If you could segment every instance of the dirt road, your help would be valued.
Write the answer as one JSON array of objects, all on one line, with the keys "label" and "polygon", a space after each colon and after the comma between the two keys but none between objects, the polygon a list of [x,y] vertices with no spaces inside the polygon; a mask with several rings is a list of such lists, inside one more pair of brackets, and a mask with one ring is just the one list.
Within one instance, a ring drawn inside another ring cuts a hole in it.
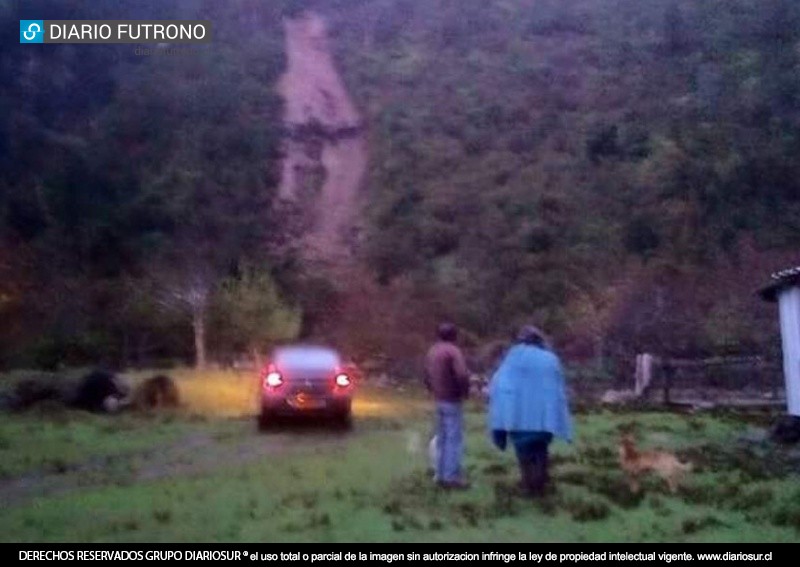
[{"label": "dirt road", "polygon": [[307,254],[310,258],[331,262],[347,261],[352,255],[351,243],[358,215],[359,192],[367,164],[367,153],[361,119],[334,64],[324,20],[318,14],[308,13],[284,23],[288,61],[287,71],[281,79],[279,89],[286,102],[285,119],[290,135],[286,141],[280,196],[298,202],[308,214],[310,227],[307,237]]}]

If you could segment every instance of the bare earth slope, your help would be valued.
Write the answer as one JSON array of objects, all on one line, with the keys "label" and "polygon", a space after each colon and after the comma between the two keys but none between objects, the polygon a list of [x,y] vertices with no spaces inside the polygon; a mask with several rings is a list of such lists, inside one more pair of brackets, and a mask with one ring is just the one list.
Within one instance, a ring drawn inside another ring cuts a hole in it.
[{"label": "bare earth slope", "polygon": [[308,13],[299,18],[285,21],[288,63],[287,71],[280,81],[279,89],[286,102],[285,119],[289,134],[286,141],[280,197],[298,202],[306,211],[310,225],[305,248],[308,258],[332,262],[348,262],[352,253],[350,240],[354,233],[357,214],[359,189],[367,166],[367,154],[360,117],[344,86],[332,59],[324,20],[316,14]]}]

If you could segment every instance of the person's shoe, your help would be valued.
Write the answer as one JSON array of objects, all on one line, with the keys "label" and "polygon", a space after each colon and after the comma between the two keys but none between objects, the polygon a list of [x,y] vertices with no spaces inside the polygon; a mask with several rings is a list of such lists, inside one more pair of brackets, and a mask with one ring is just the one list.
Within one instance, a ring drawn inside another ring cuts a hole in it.
[{"label": "person's shoe", "polygon": [[453,490],[465,490],[470,488],[471,484],[467,481],[463,479],[457,479],[455,480],[448,480],[438,481],[438,485],[444,489]]}]

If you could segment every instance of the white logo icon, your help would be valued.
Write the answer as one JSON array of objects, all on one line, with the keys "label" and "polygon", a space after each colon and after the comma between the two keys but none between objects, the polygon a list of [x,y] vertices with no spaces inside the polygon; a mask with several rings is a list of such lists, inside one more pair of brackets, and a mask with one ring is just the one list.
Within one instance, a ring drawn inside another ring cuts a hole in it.
[{"label": "white logo icon", "polygon": [[36,35],[42,31],[40,26],[36,22],[29,24],[27,31],[23,31],[23,35],[26,40],[31,41],[36,37]]}]

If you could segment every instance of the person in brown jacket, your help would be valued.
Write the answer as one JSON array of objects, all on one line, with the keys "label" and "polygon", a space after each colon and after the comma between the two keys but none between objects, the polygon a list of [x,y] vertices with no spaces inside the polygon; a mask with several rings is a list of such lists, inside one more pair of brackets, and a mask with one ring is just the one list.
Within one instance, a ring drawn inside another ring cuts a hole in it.
[{"label": "person in brown jacket", "polygon": [[434,397],[436,408],[436,428],[435,432],[436,454],[435,479],[440,486],[447,488],[465,488],[469,486],[463,476],[461,463],[463,454],[463,413],[462,402],[467,398],[469,391],[469,374],[463,354],[455,343],[457,338],[457,328],[451,323],[441,323],[437,330],[437,342],[428,350],[425,360],[425,384]]}]

